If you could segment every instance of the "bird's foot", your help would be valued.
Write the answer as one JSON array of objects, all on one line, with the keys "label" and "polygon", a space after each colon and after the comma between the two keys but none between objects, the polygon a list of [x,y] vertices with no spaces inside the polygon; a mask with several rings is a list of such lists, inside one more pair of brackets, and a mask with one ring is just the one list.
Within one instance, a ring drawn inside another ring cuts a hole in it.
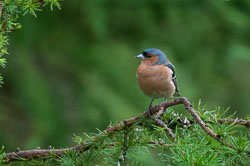
[{"label": "bird's foot", "polygon": [[147,113],[148,117],[151,117],[152,114],[151,113],[152,106],[151,104],[148,108]]},{"label": "bird's foot", "polygon": [[147,112],[148,117],[151,117],[152,113],[151,115],[152,104],[154,100],[154,98],[153,98],[150,103],[148,107]]}]

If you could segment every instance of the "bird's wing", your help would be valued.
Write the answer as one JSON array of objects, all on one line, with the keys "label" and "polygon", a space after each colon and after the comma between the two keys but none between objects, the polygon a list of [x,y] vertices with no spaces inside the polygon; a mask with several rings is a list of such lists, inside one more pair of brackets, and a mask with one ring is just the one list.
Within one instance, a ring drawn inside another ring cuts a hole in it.
[{"label": "bird's wing", "polygon": [[179,97],[180,95],[178,87],[176,78],[175,69],[174,65],[172,63],[168,62],[168,63],[164,65],[167,66],[170,70],[171,68],[172,74],[172,80],[175,86],[175,92]]}]

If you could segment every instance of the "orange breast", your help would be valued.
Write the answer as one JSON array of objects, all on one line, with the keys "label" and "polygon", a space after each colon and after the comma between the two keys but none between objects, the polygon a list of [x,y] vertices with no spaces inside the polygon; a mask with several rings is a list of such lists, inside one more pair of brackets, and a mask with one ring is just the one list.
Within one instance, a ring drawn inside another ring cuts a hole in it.
[{"label": "orange breast", "polygon": [[144,93],[148,96],[154,98],[172,97],[175,91],[175,87],[172,81],[172,75],[171,70],[167,67],[163,65],[153,65],[153,66],[145,64],[142,63],[138,68],[137,71],[137,77],[139,85],[139,86]]}]

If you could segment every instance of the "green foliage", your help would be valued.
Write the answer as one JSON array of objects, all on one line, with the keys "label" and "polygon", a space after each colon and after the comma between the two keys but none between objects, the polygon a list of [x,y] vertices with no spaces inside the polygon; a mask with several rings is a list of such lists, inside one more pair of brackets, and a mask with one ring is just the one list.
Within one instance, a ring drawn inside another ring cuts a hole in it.
[{"label": "green foliage", "polygon": [[5,155],[4,151],[4,147],[2,146],[0,150],[0,166],[1,166],[3,161],[4,161]]},{"label": "green foliage", "polygon": [[[120,132],[102,133],[100,130],[98,134],[85,134],[82,136],[75,136],[74,139],[78,144],[82,143],[91,146],[88,150],[82,153],[74,151],[68,153],[58,158],[50,159],[45,160],[41,159],[28,162],[17,162],[9,165],[32,165],[31,163],[38,165],[46,164],[49,165],[72,166],[93,165],[105,165],[109,166],[116,165],[124,165],[123,159],[124,149],[124,133],[127,137],[127,148],[126,156],[128,165],[142,165],[147,166],[156,165],[160,166],[167,165],[190,166],[196,165],[199,166],[224,166],[245,165],[249,164],[250,160],[249,154],[250,148],[250,133],[248,128],[234,124],[220,124],[216,122],[217,119],[224,118],[220,114],[220,109],[208,111],[199,105],[197,111],[202,115],[203,119],[210,119],[208,123],[213,130],[222,132],[221,138],[235,147],[235,150],[223,145],[205,133],[198,124],[194,122],[188,125],[182,124],[180,120],[185,117],[176,113],[170,109],[165,113],[162,119],[164,121],[172,128],[177,138],[177,142],[175,143],[170,139],[163,128],[155,126],[152,120],[143,118],[141,119],[131,127],[124,127]],[[189,115],[188,117],[189,121],[195,121]],[[233,118],[231,116],[225,118]]]},{"label": "green foliage", "polygon": [[[0,32],[0,67],[5,67],[6,61],[6,59],[1,57],[3,56],[3,55],[8,53],[7,50],[6,46],[8,45],[8,39],[6,35],[5,37],[3,32]],[[2,83],[3,83],[3,79],[1,75],[1,72],[0,75],[0,88]]]},{"label": "green foliage", "polygon": [[[222,108],[230,106],[232,111],[243,117],[250,108],[249,102],[250,78],[249,72],[250,62],[249,50],[250,4],[247,0],[232,0],[226,3],[218,0],[204,1],[193,0],[163,1],[159,0],[129,1],[70,0],[62,3],[63,11],[51,13],[49,8],[44,8],[42,13],[36,10],[35,14],[30,13],[34,8],[27,8],[21,13],[14,13],[13,21],[5,23],[9,29],[18,29],[23,25],[22,31],[18,31],[10,34],[11,44],[8,50],[12,56],[8,56],[8,70],[3,71],[6,86],[0,89],[0,126],[0,144],[5,146],[5,152],[14,151],[17,145],[23,149],[31,149],[39,146],[46,149],[49,145],[60,147],[70,146],[72,132],[78,135],[83,131],[90,133],[96,128],[105,129],[110,120],[115,121],[127,118],[145,110],[150,99],[144,96],[140,91],[136,82],[135,73],[138,62],[132,58],[145,48],[156,47],[165,51],[168,57],[176,66],[178,82],[180,86],[181,94],[187,97],[192,101],[196,101],[201,97],[210,109],[220,104]],[[180,152],[177,156],[173,156],[178,147],[173,147],[173,151],[159,151],[160,146],[150,148],[146,145],[134,148],[129,147],[128,162],[132,162],[131,157],[136,156],[135,162],[146,164],[157,163],[154,158],[159,157],[171,163],[166,157],[170,152],[173,158],[180,158]],[[246,142],[240,143],[240,137],[245,138],[245,132],[241,135],[230,127],[211,124],[211,126],[231,143],[236,142],[240,149],[247,148]],[[100,156],[98,162],[106,162],[115,163],[121,155],[111,160],[105,154],[114,154],[113,148],[89,156]],[[239,152],[221,150],[226,154],[224,160],[234,160]],[[210,118],[217,122],[206,108],[201,114],[206,121]],[[21,17],[25,12],[39,16],[39,21],[31,17]],[[46,163],[58,165],[58,160],[39,161],[41,165]],[[90,140],[84,137],[75,139],[78,143]],[[177,121],[174,117],[169,123],[171,127],[175,126]],[[213,164],[217,162],[213,156],[212,150],[210,159]],[[193,157],[189,155],[187,162],[196,161]],[[71,154],[65,156],[65,161],[60,163],[67,163]],[[149,131],[154,131],[155,126],[148,125]],[[165,118],[171,119],[175,115],[167,114]],[[140,133],[146,140],[150,136]],[[231,133],[235,135],[234,140],[229,137]],[[121,153],[120,144],[116,150]],[[177,160],[176,164],[184,162],[183,160]],[[184,110],[175,109],[176,113]],[[72,157],[72,162],[79,163]],[[2,36],[9,35],[5,31]],[[19,162],[15,165],[27,164]],[[119,137],[121,142],[123,132]],[[88,151],[82,157],[87,157]],[[219,157],[224,155],[218,152]],[[48,3],[50,8],[53,3]],[[191,143],[186,141],[186,146]]]},{"label": "green foliage", "polygon": [[[163,120],[170,123],[177,137],[177,143],[173,143],[164,130],[165,129],[154,126],[151,120],[141,119],[140,123],[117,133],[113,133],[108,136],[103,136],[102,133],[85,137],[83,140],[92,142],[93,146],[90,150],[79,155],[79,157],[75,157],[75,152],[72,156],[74,158],[67,156],[58,159],[62,166],[68,166],[74,163],[76,165],[123,165],[122,155],[124,143],[124,132],[129,132],[128,137],[128,146],[127,159],[129,165],[178,165],[182,166],[193,165],[207,166],[226,165],[224,166],[233,165],[246,165],[250,160],[249,156],[246,152],[250,150],[249,134],[249,130],[245,127],[232,124],[221,124],[217,123],[211,124],[212,130],[220,129],[225,134],[221,137],[226,141],[230,142],[237,150],[233,150],[223,145],[204,133],[204,132],[196,122],[188,126],[183,126],[177,119],[183,116],[175,113],[172,110],[165,114]],[[210,118],[210,115],[217,118],[212,119],[222,118],[219,114],[219,110],[215,110],[210,114],[205,114],[203,118]],[[202,109],[197,111],[202,113]]]},{"label": "green foliage", "polygon": [[[2,6],[0,20],[0,66],[4,67],[6,62],[5,58],[1,58],[4,56],[2,55],[8,54],[7,50],[8,40],[8,33],[12,31],[17,29],[21,29],[21,25],[18,21],[19,16],[22,15],[30,14],[36,17],[37,17],[36,13],[42,10],[41,7],[46,5],[49,4],[52,11],[54,7],[56,7],[60,10],[60,5],[58,1],[61,1],[59,0],[27,0],[6,0],[0,2],[1,6]],[[0,74],[0,85],[3,83],[2,80],[3,79]]]}]

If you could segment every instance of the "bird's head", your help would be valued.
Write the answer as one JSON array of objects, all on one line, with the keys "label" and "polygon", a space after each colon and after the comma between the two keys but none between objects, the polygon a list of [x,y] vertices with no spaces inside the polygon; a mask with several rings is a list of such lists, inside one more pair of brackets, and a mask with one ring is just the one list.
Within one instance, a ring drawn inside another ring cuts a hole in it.
[{"label": "bird's head", "polygon": [[155,48],[152,48],[144,50],[141,54],[140,54],[135,57],[142,60],[142,63],[149,64],[166,64],[168,60],[166,57],[166,55],[160,50]]}]

